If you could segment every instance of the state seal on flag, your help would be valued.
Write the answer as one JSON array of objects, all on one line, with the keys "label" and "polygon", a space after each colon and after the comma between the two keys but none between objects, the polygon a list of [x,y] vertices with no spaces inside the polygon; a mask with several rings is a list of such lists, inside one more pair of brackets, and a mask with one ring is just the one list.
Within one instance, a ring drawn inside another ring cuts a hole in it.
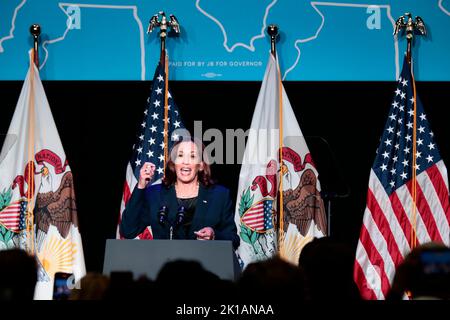
[{"label": "state seal on flag", "polygon": [[241,218],[241,222],[247,227],[253,231],[260,233],[264,233],[274,228],[274,221],[275,213],[273,209],[273,199],[269,198],[264,198],[251,206],[250,208],[245,211]]}]

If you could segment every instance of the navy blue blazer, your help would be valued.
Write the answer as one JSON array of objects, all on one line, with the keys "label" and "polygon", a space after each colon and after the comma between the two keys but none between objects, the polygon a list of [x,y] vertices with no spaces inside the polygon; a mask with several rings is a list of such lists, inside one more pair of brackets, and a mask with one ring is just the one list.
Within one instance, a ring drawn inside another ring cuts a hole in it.
[{"label": "navy blue blazer", "polygon": [[[126,238],[132,239],[144,231],[147,226],[151,226],[154,239],[169,239],[170,231],[170,225],[167,223],[163,225],[158,222],[158,214],[162,206],[168,206],[168,221],[173,224],[177,215],[178,207],[178,203],[174,186],[167,187],[162,184],[149,185],[146,189],[141,189],[135,188],[123,213],[120,228],[121,234]],[[206,227],[212,227],[215,233],[215,239],[220,240],[231,240],[235,249],[239,246],[239,239],[234,219],[234,210],[228,189],[219,185],[214,185],[207,188],[200,185],[195,211],[191,225],[187,231],[180,227],[174,228],[173,235],[173,239],[196,239],[194,232]]]}]

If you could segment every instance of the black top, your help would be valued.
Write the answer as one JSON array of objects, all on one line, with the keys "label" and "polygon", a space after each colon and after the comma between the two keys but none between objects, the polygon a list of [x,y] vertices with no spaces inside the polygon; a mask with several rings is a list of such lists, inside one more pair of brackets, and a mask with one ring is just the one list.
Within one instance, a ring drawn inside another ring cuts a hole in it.
[{"label": "black top", "polygon": [[188,232],[192,224],[192,222],[196,207],[198,197],[193,197],[191,198],[177,198],[178,206],[178,210],[180,213],[180,208],[184,208],[184,217],[182,225],[185,230],[185,234],[188,234]]}]

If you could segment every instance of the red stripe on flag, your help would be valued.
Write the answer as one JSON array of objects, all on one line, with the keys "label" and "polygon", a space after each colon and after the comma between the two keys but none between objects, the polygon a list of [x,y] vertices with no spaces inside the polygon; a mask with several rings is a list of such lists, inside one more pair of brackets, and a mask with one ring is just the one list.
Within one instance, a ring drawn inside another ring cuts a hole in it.
[{"label": "red stripe on flag", "polygon": [[262,211],[260,212],[249,212],[244,215],[243,219],[250,219],[259,217],[263,217],[263,213]]},{"label": "red stripe on flag", "polygon": [[[412,227],[410,222],[405,211],[401,202],[396,192],[393,192],[389,197],[389,198],[391,202],[394,213],[403,231],[403,232],[408,244],[411,245],[411,229]],[[420,244],[418,239],[415,235],[415,243]]]},{"label": "red stripe on flag", "polygon": [[429,168],[426,171],[432,183],[437,194],[442,207],[447,219],[447,220],[450,225],[450,211],[448,193],[447,187],[443,178],[438,168],[437,169],[437,165],[434,165]]},{"label": "red stripe on flag", "polygon": [[7,228],[15,232],[19,230],[20,214],[21,210],[21,206],[19,202],[14,202],[16,203],[11,204],[0,212],[0,222]]},{"label": "red stripe on flag", "polygon": [[[131,192],[128,184],[126,180],[124,183],[123,192],[123,200],[125,205],[125,207],[131,197]],[[150,232],[149,227],[146,227],[144,231],[137,236],[138,239],[145,240],[152,240],[153,238],[151,231]],[[121,221],[122,211],[119,216],[119,220],[118,225],[122,224],[121,223]],[[119,238],[124,239],[121,234]]]},{"label": "red stripe on flag", "polygon": [[[417,204],[416,202],[417,209],[416,214],[420,214],[421,217],[430,237],[433,241],[443,242],[436,224],[436,222],[426,199],[418,182],[416,180],[416,194],[417,200],[416,198]],[[406,185],[412,196],[412,179]]]},{"label": "red stripe on flag", "polygon": [[372,217],[376,224],[380,232],[383,236],[386,241],[389,253],[393,260],[396,267],[403,261],[403,257],[398,247],[398,245],[393,234],[392,233],[389,222],[388,222],[384,213],[380,207],[371,189],[369,189],[367,196],[367,205],[371,213],[372,213]]},{"label": "red stripe on flag", "polygon": [[247,214],[255,213],[259,213],[264,212],[263,207],[262,205],[258,205],[258,207],[250,209]]},{"label": "red stripe on flag", "polygon": [[373,243],[369,233],[364,224],[363,224],[361,229],[360,240],[367,253],[369,260],[373,266],[379,268],[379,274],[381,281],[381,288],[384,295],[386,296],[387,292],[389,291],[390,287],[389,279],[386,273],[384,260]]},{"label": "red stripe on flag", "polygon": [[129,187],[127,181],[124,182],[123,195],[123,200],[125,204],[125,206],[128,202],[131,196],[130,188]]},{"label": "red stripe on flag", "polygon": [[0,210],[0,214],[8,212],[17,212],[18,209],[20,211],[21,206],[20,203],[12,203],[14,204],[10,204],[8,207],[4,208],[1,212]]},{"label": "red stripe on flag", "polygon": [[245,224],[250,227],[255,229],[258,228],[263,228],[264,226],[264,222],[254,222],[248,223],[244,221]]},{"label": "red stripe on flag", "polygon": [[19,220],[19,218],[15,217],[10,217],[6,218],[1,218],[0,221],[1,221],[6,224],[9,223],[18,222]]},{"label": "red stripe on flag", "polygon": [[153,237],[150,231],[149,230],[148,226],[147,229],[146,227],[143,233],[139,234],[138,238],[142,240],[152,240],[153,238]]},{"label": "red stripe on flag", "polygon": [[253,215],[249,216],[244,216],[242,220],[245,221],[250,221],[261,220],[263,219],[263,215]]},{"label": "red stripe on flag", "polygon": [[246,217],[242,220],[248,223],[253,222],[257,222],[264,221],[264,218],[263,217],[247,218]]},{"label": "red stripe on flag", "polygon": [[17,231],[20,229],[18,228],[19,224],[18,221],[14,222],[9,222],[1,221],[0,219],[0,221],[6,228],[11,230],[13,231]]},{"label": "red stripe on flag", "polygon": [[264,224],[263,223],[260,223],[256,224],[245,224],[252,229],[259,230],[263,229],[264,228]]},{"label": "red stripe on flag", "polygon": [[358,262],[359,261],[355,261],[354,268],[354,279],[358,287],[360,292],[363,299],[370,300],[377,300],[377,297],[374,291],[368,286],[366,277],[361,267]]},{"label": "red stripe on flag", "polygon": [[2,211],[0,212],[3,213],[8,213],[10,212],[15,213],[19,210],[20,212],[20,206],[11,206],[7,208],[6,208]]},{"label": "red stripe on flag", "polygon": [[244,215],[242,218],[242,222],[252,229],[259,230],[264,229],[264,206],[263,202],[261,202],[248,210]]},{"label": "red stripe on flag", "polygon": [[[125,207],[126,205],[129,200],[131,196],[131,194],[127,181],[124,182],[122,201],[123,200],[124,202]],[[120,212],[119,215],[118,219],[118,223],[117,227],[119,231],[118,232],[120,236],[120,239],[124,239],[124,238],[120,233],[120,223],[121,225],[122,212]]]}]

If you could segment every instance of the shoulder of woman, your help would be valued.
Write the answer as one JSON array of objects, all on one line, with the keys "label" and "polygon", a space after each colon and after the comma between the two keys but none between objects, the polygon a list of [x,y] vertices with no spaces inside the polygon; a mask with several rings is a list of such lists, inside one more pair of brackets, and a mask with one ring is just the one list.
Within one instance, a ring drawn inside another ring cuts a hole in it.
[{"label": "shoulder of woman", "polygon": [[215,184],[209,187],[209,188],[212,192],[220,194],[228,193],[229,191],[229,189],[222,185],[218,184]]}]

